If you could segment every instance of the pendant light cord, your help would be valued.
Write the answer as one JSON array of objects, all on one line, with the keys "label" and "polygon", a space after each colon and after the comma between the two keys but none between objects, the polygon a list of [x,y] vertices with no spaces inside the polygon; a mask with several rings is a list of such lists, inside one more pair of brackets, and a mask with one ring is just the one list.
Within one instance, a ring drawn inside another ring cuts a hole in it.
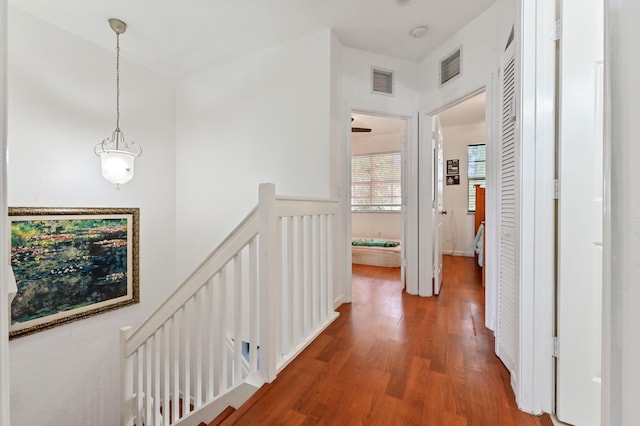
[{"label": "pendant light cord", "polygon": [[[120,53],[119,38],[120,34],[117,32],[116,56],[116,132],[119,133],[120,131],[119,125],[120,119],[120,105],[119,107],[120,101]],[[116,143],[117,145],[119,137],[117,138]],[[118,148],[116,144],[116,146],[116,151]]]}]

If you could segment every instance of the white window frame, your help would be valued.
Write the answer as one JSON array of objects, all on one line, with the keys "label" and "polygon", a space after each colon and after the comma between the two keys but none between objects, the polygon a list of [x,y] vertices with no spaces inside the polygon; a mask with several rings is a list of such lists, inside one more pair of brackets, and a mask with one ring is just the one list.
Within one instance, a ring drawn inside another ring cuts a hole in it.
[{"label": "white window frame", "polygon": [[[402,209],[402,198],[401,151],[389,151],[387,152],[375,152],[363,154],[353,155],[351,169],[352,175],[351,192],[352,190],[351,205],[351,211],[355,213],[400,213]],[[370,187],[370,204],[354,204],[354,186],[361,185],[366,182],[356,180],[353,176],[353,159],[359,157],[367,157],[371,158],[372,170],[368,184]],[[399,171],[396,179],[389,179],[376,181],[373,179],[374,175],[373,169],[374,165],[373,159],[377,156],[386,156],[391,154],[397,157]],[[372,188],[376,183],[384,183],[386,182],[396,182],[398,186],[397,192],[391,196],[398,199],[398,204],[384,203],[374,203],[373,196],[374,192]]]}]

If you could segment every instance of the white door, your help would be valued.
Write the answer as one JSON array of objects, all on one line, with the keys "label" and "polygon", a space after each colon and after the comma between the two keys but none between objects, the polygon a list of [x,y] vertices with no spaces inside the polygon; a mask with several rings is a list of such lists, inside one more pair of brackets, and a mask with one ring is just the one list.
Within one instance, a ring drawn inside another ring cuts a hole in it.
[{"label": "white door", "polygon": [[500,86],[500,144],[499,179],[498,244],[499,248],[498,265],[498,318],[495,343],[496,353],[511,373],[515,375],[518,346],[517,338],[518,312],[518,285],[516,272],[519,268],[519,216],[520,212],[519,205],[520,188],[519,181],[520,143],[519,136],[516,91],[515,43],[512,43],[503,56],[501,67]]},{"label": "white door", "polygon": [[603,37],[604,9],[603,0],[563,0],[562,5],[562,35],[560,41],[560,100],[558,235],[558,343],[556,414],[560,420],[572,424],[584,426],[600,425],[601,389],[602,254],[603,192]]},{"label": "white door", "polygon": [[418,270],[419,282],[419,295],[425,297],[431,296],[439,293],[442,281],[442,247],[441,222],[443,191],[443,182],[442,137],[439,119],[435,116],[420,115],[420,141],[418,153],[418,161],[419,165],[418,174],[418,206],[419,240],[418,244],[419,258]]},{"label": "white door", "polygon": [[432,126],[434,162],[434,176],[433,180],[434,184],[433,215],[434,244],[433,249],[433,294],[438,295],[440,291],[443,279],[442,262],[443,264],[443,246],[442,223],[442,215],[447,213],[443,211],[443,181],[444,177],[443,160],[443,140],[441,127],[439,117],[435,116],[432,121]]},{"label": "white door", "polygon": [[423,297],[433,296],[434,249],[435,233],[433,208],[434,209],[435,190],[434,175],[435,177],[433,118],[432,116],[420,114],[419,119],[418,165],[417,169],[418,175],[417,195],[418,207],[417,211],[418,233],[418,294]]}]

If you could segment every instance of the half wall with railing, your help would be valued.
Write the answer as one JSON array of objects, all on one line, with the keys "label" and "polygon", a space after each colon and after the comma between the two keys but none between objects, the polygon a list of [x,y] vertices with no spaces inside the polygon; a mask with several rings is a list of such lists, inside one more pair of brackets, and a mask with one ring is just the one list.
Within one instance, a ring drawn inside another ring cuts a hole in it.
[{"label": "half wall with railing", "polygon": [[121,329],[121,424],[126,425],[194,425],[211,420],[228,405],[237,407],[263,384],[274,380],[277,374],[339,315],[334,309],[334,252],[333,243],[339,209],[337,200],[276,196],[274,184],[260,184],[259,203],[205,260],[137,330],[127,326]]}]

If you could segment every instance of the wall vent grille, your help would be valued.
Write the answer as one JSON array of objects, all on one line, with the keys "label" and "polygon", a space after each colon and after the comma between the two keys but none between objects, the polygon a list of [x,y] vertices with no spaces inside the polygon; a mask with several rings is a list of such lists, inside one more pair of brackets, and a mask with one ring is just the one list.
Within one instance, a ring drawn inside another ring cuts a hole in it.
[{"label": "wall vent grille", "polygon": [[394,95],[394,72],[389,70],[384,70],[376,68],[372,68],[372,92],[375,93],[389,95]]},{"label": "wall vent grille", "polygon": [[447,83],[462,74],[461,49],[462,48],[458,48],[451,54],[445,58],[440,61],[440,84],[441,86]]}]

